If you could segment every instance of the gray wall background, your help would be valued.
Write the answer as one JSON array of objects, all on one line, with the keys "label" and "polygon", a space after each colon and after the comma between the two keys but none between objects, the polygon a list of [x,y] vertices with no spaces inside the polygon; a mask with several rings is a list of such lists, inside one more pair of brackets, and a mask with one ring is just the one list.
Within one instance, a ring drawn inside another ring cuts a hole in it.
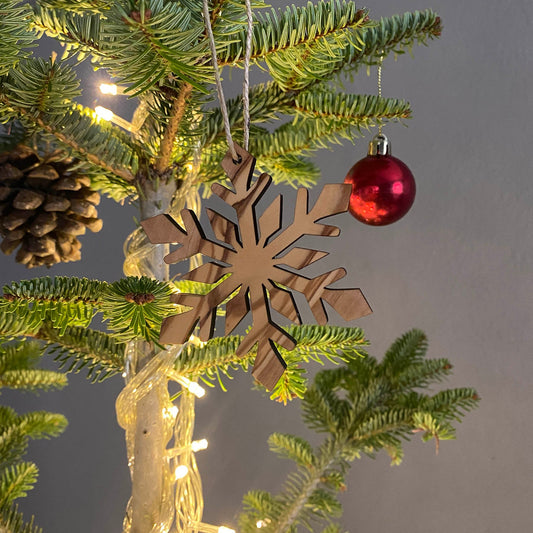
[{"label": "gray wall background", "polygon": [[[414,50],[414,58],[387,59],[384,69],[384,96],[404,97],[412,103],[414,115],[408,126],[386,127],[395,154],[408,164],[417,178],[418,194],[413,210],[400,222],[385,228],[365,227],[347,215],[338,219],[343,232],[334,244],[329,266],[345,265],[350,273],[345,285],[362,287],[375,312],[359,322],[372,342],[371,353],[379,357],[394,339],[412,326],[426,330],[430,340],[430,356],[451,358],[455,371],[447,386],[475,386],[484,400],[458,429],[457,441],[443,442],[437,457],[433,445],[414,441],[406,445],[406,457],[401,467],[390,467],[386,455],[354,463],[343,499],[345,529],[351,533],[458,532],[487,533],[532,531],[532,473],[531,381],[533,377],[532,271],[531,98],[531,68],[533,5],[529,0],[452,1],[376,0],[369,4],[373,18],[431,6],[440,13],[445,27],[441,39]],[[119,531],[130,488],[122,432],[115,423],[114,402],[122,384],[118,377],[99,385],[89,385],[82,376],[72,376],[67,390],[38,396],[5,393],[3,400],[21,410],[43,408],[65,413],[71,425],[60,439],[31,444],[30,455],[41,467],[40,481],[23,506],[49,533],[110,533]],[[266,440],[271,431],[303,432],[297,403],[284,407],[251,390],[251,376],[238,374],[227,394],[213,389],[198,405],[197,436],[209,438],[210,449],[197,455],[203,478],[206,507],[205,522],[234,525],[243,492],[252,488],[277,490],[290,466],[267,452]],[[105,224],[101,234],[84,236],[82,262],[41,271],[26,271],[7,257],[0,257],[0,282],[44,275],[68,274],[111,280],[121,277],[122,241],[133,228],[133,211],[107,202],[99,208]],[[367,139],[317,154],[326,182],[342,181],[348,169],[365,154]],[[375,92],[375,79],[364,76],[348,88],[353,92]],[[90,80],[86,86],[89,103],[96,93]]]}]

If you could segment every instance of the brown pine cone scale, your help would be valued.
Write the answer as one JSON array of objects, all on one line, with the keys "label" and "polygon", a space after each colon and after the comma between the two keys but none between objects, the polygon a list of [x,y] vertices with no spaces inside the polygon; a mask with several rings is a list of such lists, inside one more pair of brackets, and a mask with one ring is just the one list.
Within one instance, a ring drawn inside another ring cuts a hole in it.
[{"label": "brown pine cone scale", "polygon": [[20,210],[30,210],[35,209],[40,206],[44,202],[45,194],[36,191],[28,190],[21,190],[15,197],[12,202],[13,207]]}]

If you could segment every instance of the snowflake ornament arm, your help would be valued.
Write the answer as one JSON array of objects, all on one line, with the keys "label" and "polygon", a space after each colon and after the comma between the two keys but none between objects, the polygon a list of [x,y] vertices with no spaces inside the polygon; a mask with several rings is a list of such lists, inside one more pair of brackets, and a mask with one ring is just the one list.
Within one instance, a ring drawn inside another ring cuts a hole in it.
[{"label": "snowflake ornament arm", "polygon": [[185,275],[183,279],[214,284],[225,278],[206,295],[178,294],[171,296],[173,302],[190,307],[188,311],[165,319],[161,329],[160,342],[169,344],[186,342],[198,323],[200,340],[208,340],[213,334],[217,307],[230,297],[226,304],[225,335],[230,334],[251,310],[254,323],[237,349],[237,355],[246,355],[257,343],[257,354],[252,375],[269,390],[273,389],[286,367],[277,346],[291,351],[295,346],[295,340],[272,319],[271,308],[298,325],[301,319],[292,291],[300,292],[305,296],[318,323],[324,326],[328,319],[323,301],[328,303],[346,320],[352,320],[372,313],[370,308],[360,289],[336,289],[328,286],[347,275],[342,267],[309,279],[298,271],[326,256],[325,252],[292,246],[304,235],[337,236],[341,232],[337,227],[321,224],[320,220],[348,210],[350,186],[343,184],[326,185],[314,205],[310,209],[308,190],[298,189],[293,222],[282,230],[282,196],[276,197],[258,218],[255,208],[272,182],[270,175],[262,174],[254,181],[255,158],[236,144],[240,162],[234,162],[229,152],[221,163],[232,184],[233,191],[217,183],[212,186],[212,191],[235,210],[237,224],[214,211],[208,210],[209,220],[217,241],[207,239],[194,213],[188,210],[182,210],[183,229],[168,215],[161,215],[142,221],[142,226],[152,243],[179,243],[181,247],[164,257],[167,263],[179,262],[201,252],[210,261]]}]

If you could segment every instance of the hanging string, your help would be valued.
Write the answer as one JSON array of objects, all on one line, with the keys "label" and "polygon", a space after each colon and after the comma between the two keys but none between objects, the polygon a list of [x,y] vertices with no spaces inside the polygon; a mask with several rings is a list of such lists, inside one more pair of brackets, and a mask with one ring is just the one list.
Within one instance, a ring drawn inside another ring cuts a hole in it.
[{"label": "hanging string", "polygon": [[251,0],[245,0],[247,20],[247,29],[245,50],[244,67],[243,98],[243,109],[244,131],[244,149],[248,151],[249,139],[250,118],[249,99],[249,70],[252,46],[252,23],[253,25],[252,15]]},{"label": "hanging string", "polygon": [[[381,55],[379,59],[378,65],[377,68],[377,79],[378,97],[381,98],[382,96],[382,73],[383,55]],[[378,134],[382,136],[382,132],[383,124],[380,122],[378,126]]]},{"label": "hanging string", "polygon": [[[209,11],[209,0],[203,0],[203,14],[210,47],[215,77],[215,82],[227,141],[233,160],[237,162],[240,158],[237,154],[231,134],[231,128],[229,116],[224,95],[216,51],[216,45],[211,23]],[[251,56],[252,32],[252,12],[250,0],[245,0],[247,20],[247,32],[245,49],[244,70],[243,95],[244,144],[244,148],[248,150],[250,117],[249,114],[249,71]]]}]

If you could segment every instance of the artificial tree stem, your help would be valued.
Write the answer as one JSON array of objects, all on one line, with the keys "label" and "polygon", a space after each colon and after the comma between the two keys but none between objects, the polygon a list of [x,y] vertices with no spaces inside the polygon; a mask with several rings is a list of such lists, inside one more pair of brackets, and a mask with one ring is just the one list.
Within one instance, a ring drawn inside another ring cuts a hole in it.
[{"label": "artificial tree stem", "polygon": [[[161,522],[161,507],[163,499],[163,474],[165,441],[164,420],[160,392],[157,386],[137,401],[136,409],[132,469],[132,494],[130,510],[131,533],[150,533],[154,525]],[[167,182],[144,181],[141,187],[140,213],[142,220],[169,211],[171,201],[176,191],[176,181],[172,179]],[[159,280],[168,280],[169,275],[168,266],[164,261],[164,257],[168,252],[168,245],[155,245],[148,259],[150,275]],[[135,364],[135,372],[139,372],[152,358],[157,350],[152,343],[145,343]]]}]

